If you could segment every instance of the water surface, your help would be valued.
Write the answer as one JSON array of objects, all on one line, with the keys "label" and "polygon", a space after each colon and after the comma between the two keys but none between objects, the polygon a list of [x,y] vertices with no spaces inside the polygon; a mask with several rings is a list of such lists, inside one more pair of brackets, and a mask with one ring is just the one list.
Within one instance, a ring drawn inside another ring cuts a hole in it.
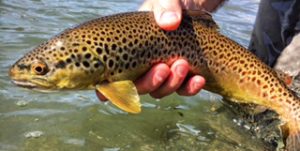
[{"label": "water surface", "polygon": [[[7,73],[9,66],[24,54],[39,44],[65,29],[87,20],[114,13],[137,10],[142,0],[109,0],[101,1],[83,0],[64,1],[54,0],[0,0],[0,7],[0,128],[0,150],[108,150],[219,150],[252,151],[262,150],[262,142],[247,132],[247,128],[239,126],[237,117],[227,108],[222,105],[220,97],[204,91],[193,97],[181,97],[174,94],[159,101],[147,96],[142,96],[143,112],[138,115],[129,115],[119,110],[109,103],[102,103],[97,100],[94,91],[65,91],[53,93],[41,93],[17,87],[11,84]],[[249,41],[259,1],[248,0],[246,1],[229,1],[213,16],[220,26],[221,32],[247,47]]]}]

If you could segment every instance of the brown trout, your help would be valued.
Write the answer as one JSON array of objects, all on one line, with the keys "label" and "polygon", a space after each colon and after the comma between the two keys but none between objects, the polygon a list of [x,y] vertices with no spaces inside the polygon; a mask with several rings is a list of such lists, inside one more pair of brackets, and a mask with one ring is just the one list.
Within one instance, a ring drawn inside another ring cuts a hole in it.
[{"label": "brown trout", "polygon": [[146,72],[155,64],[162,62],[170,64],[179,58],[185,59],[191,64],[191,74],[199,74],[205,77],[206,81],[205,89],[240,103],[252,103],[264,106],[277,112],[285,123],[286,137],[287,135],[286,148],[290,151],[300,151],[300,101],[277,76],[275,72],[259,60],[256,56],[234,41],[220,34],[217,26],[210,14],[199,11],[184,12],[182,23],[176,31],[163,31],[156,24],[152,12],[136,12],[113,15],[92,20],[65,31],[37,47],[15,63],[11,68],[9,73],[12,80],[17,85],[34,89],[45,90],[72,89],[86,89],[93,88],[99,91],[118,107],[130,113],[140,113],[141,107],[136,88],[132,82]]}]

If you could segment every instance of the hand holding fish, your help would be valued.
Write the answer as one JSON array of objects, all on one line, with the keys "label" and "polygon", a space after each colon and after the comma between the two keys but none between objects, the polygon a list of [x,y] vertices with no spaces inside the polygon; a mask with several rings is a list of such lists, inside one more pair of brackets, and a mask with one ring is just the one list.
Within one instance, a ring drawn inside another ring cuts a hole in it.
[{"label": "hand holding fish", "polygon": [[[157,98],[161,98],[176,92],[180,95],[185,96],[191,96],[197,94],[203,87],[205,83],[205,79],[199,75],[195,75],[191,77],[185,83],[184,81],[189,71],[189,64],[183,59],[176,60],[170,67],[164,63],[160,63],[156,65],[145,75],[136,81],[135,82],[139,94],[145,94],[149,93],[152,97]],[[176,30],[180,24],[182,16],[182,9],[186,9],[199,10],[204,9],[211,12],[216,10],[220,6],[224,0],[212,0],[208,1],[204,0],[146,0],[142,5],[139,10],[144,11],[153,11],[157,23],[162,29],[167,30]],[[106,100],[104,96],[97,91],[97,96],[102,100]]]}]

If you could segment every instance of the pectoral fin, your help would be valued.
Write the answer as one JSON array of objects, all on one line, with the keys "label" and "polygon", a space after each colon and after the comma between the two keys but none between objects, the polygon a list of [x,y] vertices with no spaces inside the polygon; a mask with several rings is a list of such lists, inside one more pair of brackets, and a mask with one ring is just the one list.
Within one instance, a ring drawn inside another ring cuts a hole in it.
[{"label": "pectoral fin", "polygon": [[100,92],[115,105],[121,109],[127,112],[132,113],[137,113],[141,112],[141,107],[139,95],[138,96],[137,90],[133,82],[128,80],[124,81],[118,81],[109,83],[101,84],[96,86],[96,89]]}]

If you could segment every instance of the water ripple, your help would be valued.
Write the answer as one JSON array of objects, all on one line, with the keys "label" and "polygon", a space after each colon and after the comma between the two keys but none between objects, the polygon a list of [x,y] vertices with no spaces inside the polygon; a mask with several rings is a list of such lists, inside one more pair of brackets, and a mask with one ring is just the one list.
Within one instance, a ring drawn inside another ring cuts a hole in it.
[{"label": "water ripple", "polygon": [[74,110],[65,110],[49,109],[36,109],[32,108],[30,109],[20,110],[11,112],[3,113],[2,112],[2,116],[8,118],[8,117],[23,116],[35,116],[44,117],[53,115],[58,114],[63,114],[67,113],[74,112]]}]

